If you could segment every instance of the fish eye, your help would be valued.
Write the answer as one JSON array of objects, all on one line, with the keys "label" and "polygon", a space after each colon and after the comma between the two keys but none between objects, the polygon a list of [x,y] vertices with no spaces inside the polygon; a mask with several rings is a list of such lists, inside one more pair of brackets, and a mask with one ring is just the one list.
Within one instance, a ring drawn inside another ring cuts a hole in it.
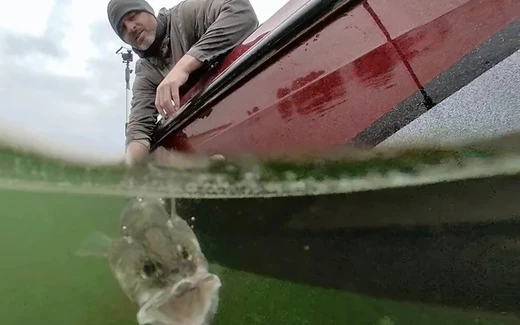
[{"label": "fish eye", "polygon": [[144,263],[142,269],[142,273],[144,277],[160,277],[163,273],[163,267],[161,263],[148,261],[149,262]]},{"label": "fish eye", "polygon": [[189,259],[190,257],[190,255],[187,249],[185,248],[182,249],[182,253],[181,253],[183,258],[185,259]]},{"label": "fish eye", "polygon": [[153,275],[155,273],[156,269],[155,265],[150,262],[143,264],[143,271],[145,275],[149,277]]},{"label": "fish eye", "polygon": [[186,247],[179,245],[177,245],[177,250],[180,254],[182,258],[191,261],[192,259],[192,257],[190,253],[189,252]]}]

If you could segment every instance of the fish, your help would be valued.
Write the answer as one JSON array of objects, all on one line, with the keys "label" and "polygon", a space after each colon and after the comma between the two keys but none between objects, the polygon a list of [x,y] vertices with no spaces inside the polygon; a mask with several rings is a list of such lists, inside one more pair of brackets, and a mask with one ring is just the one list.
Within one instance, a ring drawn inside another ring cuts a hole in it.
[{"label": "fish", "polygon": [[106,258],[113,274],[124,294],[139,307],[137,314],[137,322],[141,325],[211,325],[218,309],[220,287],[222,283],[218,276],[209,272],[208,263],[194,232],[185,220],[174,214],[168,214],[163,200],[159,198],[132,198],[122,211],[119,222],[120,236],[114,239],[101,232],[93,232],[85,238],[76,251],[77,256],[90,256]]}]

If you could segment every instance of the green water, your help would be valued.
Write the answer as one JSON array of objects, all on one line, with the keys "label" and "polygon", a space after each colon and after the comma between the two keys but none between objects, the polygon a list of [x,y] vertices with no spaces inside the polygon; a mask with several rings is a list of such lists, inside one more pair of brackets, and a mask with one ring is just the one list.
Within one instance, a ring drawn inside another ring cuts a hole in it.
[{"label": "green water", "polygon": [[[77,325],[98,324],[112,325],[135,324],[135,308],[122,293],[110,273],[107,264],[102,260],[75,257],[74,251],[82,238],[96,229],[113,235],[117,227],[117,218],[125,202],[122,198],[112,197],[7,191],[0,191],[1,220],[0,235],[2,242],[2,266],[0,270],[0,303],[3,324],[49,324],[58,325],[73,324]],[[212,269],[221,276],[223,283],[220,306],[215,324],[350,324],[354,325],[427,324],[437,325],[444,324],[519,324],[520,320],[508,315],[493,315],[482,312],[469,311],[376,299],[359,295],[318,288],[272,279],[212,265]]]}]

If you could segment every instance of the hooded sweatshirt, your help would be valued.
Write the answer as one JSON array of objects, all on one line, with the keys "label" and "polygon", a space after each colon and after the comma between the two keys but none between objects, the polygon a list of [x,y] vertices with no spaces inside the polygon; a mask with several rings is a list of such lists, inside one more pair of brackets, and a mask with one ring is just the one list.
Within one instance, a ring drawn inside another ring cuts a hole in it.
[{"label": "hooded sweatshirt", "polygon": [[[161,9],[157,17],[158,23],[157,38],[148,51],[134,51],[140,58],[136,63],[130,114],[126,132],[126,145],[133,141],[138,141],[149,147],[158,116],[158,112],[155,106],[156,89],[177,62],[187,53],[207,65],[212,64],[215,60],[228,53],[243,42],[259,25],[259,21],[249,0],[185,0],[170,9]],[[140,9],[150,12],[150,8],[143,5]],[[142,4],[143,0],[130,0],[130,2],[138,2]],[[117,34],[117,27],[112,24],[114,29]]]}]

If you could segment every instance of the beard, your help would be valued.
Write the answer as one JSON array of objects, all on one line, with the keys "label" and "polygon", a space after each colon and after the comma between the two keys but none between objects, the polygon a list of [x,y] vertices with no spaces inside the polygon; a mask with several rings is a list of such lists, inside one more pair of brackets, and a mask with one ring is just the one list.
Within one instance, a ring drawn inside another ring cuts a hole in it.
[{"label": "beard", "polygon": [[142,51],[146,51],[153,43],[155,40],[156,34],[155,30],[153,31],[143,31],[143,33],[140,37],[140,42],[136,40],[135,44],[132,44],[133,47],[137,49]]}]

